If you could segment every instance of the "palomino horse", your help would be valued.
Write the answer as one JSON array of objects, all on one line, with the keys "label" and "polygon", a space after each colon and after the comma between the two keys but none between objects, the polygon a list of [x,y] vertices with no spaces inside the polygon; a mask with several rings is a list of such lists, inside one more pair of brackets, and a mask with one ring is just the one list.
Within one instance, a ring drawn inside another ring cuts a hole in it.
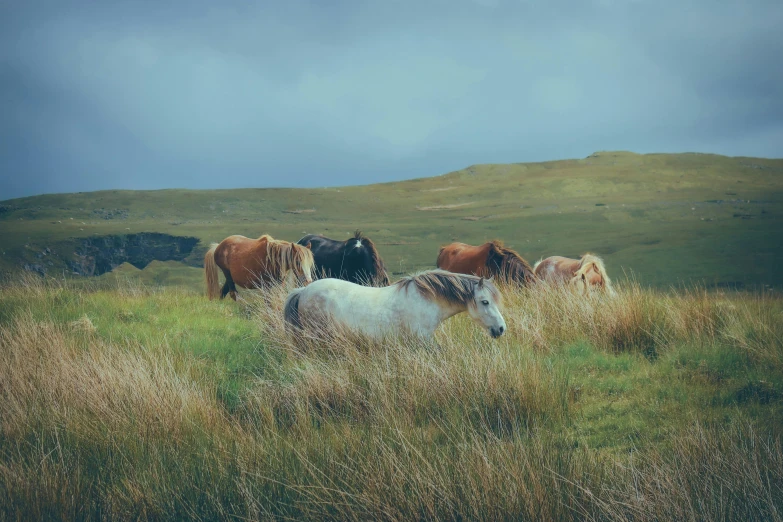
[{"label": "palomino horse", "polygon": [[566,283],[585,293],[592,288],[596,288],[607,291],[612,296],[614,292],[611,281],[606,272],[602,259],[590,253],[586,253],[579,259],[574,259],[558,256],[554,256],[541,260],[535,264],[535,275],[543,281]]},{"label": "palomino horse", "polygon": [[311,244],[311,249],[314,257],[317,276],[336,278],[359,284],[372,284],[384,286],[389,286],[389,278],[382,260],[373,242],[362,234],[358,229],[352,238],[344,241],[338,241],[319,235],[307,235],[298,241],[298,244],[303,245]]},{"label": "palomino horse", "polygon": [[453,272],[488,277],[496,277],[506,283],[513,282],[523,285],[529,284],[536,279],[533,269],[517,252],[503,246],[502,242],[494,240],[479,246],[473,246],[462,243],[453,243],[441,248],[436,263],[437,267]]},{"label": "palomino horse", "polygon": [[317,330],[332,325],[379,340],[386,335],[398,333],[410,334],[425,339],[430,338],[441,322],[454,315],[467,311],[473,320],[485,327],[493,338],[499,337],[506,329],[505,321],[498,308],[501,295],[491,280],[470,275],[456,274],[441,270],[433,270],[405,277],[390,286],[381,288],[363,286],[336,279],[324,279],[316,281],[304,288],[294,289],[286,299],[284,313],[285,321],[297,329]]},{"label": "palomino horse", "polygon": [[[255,288],[261,284],[278,283],[291,276],[295,277],[300,283],[313,281],[314,261],[309,247],[274,239],[270,236],[264,235],[257,239],[252,239],[239,235],[231,235],[218,244],[212,244],[206,253],[204,261],[207,290],[210,299],[221,298],[230,293],[232,298],[236,300],[237,285],[243,288]],[[218,278],[218,267],[222,270],[225,277],[225,282],[221,291]]]}]

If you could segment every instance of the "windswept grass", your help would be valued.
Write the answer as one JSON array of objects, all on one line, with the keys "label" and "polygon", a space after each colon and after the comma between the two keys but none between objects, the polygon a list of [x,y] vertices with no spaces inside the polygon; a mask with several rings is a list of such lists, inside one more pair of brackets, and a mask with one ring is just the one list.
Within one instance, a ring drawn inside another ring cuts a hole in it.
[{"label": "windswept grass", "polygon": [[625,283],[614,300],[598,295],[584,300],[558,288],[505,289],[508,335],[493,341],[463,315],[446,322],[430,344],[395,337],[378,344],[337,331],[326,338],[295,342],[285,331],[281,311],[286,289],[272,288],[257,294],[245,293],[246,302],[211,302],[191,291],[106,281],[94,286],[27,280],[0,288],[0,516],[7,519],[242,519],[455,520],[783,520],[783,300],[773,295],[708,292],[700,289],[660,292]]}]

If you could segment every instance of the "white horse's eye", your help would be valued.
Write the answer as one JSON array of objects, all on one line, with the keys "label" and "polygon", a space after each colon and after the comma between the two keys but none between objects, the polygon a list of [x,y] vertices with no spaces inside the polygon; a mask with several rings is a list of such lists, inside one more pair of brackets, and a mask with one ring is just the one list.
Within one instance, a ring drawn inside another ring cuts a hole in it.
[{"label": "white horse's eye", "polygon": [[489,301],[487,300],[482,300],[482,304],[486,306],[489,305]]}]

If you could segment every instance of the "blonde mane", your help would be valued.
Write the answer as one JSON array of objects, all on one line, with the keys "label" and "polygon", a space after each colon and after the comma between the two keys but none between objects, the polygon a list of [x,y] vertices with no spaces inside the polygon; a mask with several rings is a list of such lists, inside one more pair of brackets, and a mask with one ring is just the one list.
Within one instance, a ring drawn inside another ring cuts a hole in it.
[{"label": "blonde mane", "polygon": [[488,288],[495,301],[500,305],[501,295],[491,280],[481,278],[473,275],[459,274],[437,269],[403,277],[394,284],[401,290],[413,285],[423,297],[431,299],[442,299],[452,304],[469,304],[474,297],[476,284],[483,280],[483,284]]},{"label": "blonde mane", "polygon": [[607,275],[603,260],[599,257],[590,253],[586,253],[581,256],[578,270],[574,274],[574,279],[578,279],[587,273],[591,266],[594,266],[596,270],[601,276],[604,288],[609,292],[613,292],[611,279]]},{"label": "blonde mane", "polygon": [[312,279],[315,275],[315,263],[312,253],[309,248],[290,242],[274,239],[270,236],[265,234],[258,239],[260,241],[265,239],[267,243],[266,260],[266,265],[270,271],[277,272],[281,278],[291,269],[296,275],[309,275]]}]

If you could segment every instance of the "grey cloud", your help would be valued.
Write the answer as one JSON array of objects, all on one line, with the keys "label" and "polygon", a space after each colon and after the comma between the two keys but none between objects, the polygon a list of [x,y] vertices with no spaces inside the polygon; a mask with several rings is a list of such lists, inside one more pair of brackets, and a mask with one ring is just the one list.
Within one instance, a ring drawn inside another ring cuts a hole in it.
[{"label": "grey cloud", "polygon": [[530,161],[583,156],[597,149],[631,149],[641,152],[694,150],[735,155],[781,156],[783,149],[783,68],[778,57],[783,55],[783,8],[775,2],[506,1],[468,0],[455,2],[288,2],[255,4],[191,2],[145,3],[39,2],[3,6],[0,29],[0,111],[7,116],[0,124],[0,199],[43,192],[124,188],[275,186],[314,186],[372,182],[443,173],[472,163]]}]

